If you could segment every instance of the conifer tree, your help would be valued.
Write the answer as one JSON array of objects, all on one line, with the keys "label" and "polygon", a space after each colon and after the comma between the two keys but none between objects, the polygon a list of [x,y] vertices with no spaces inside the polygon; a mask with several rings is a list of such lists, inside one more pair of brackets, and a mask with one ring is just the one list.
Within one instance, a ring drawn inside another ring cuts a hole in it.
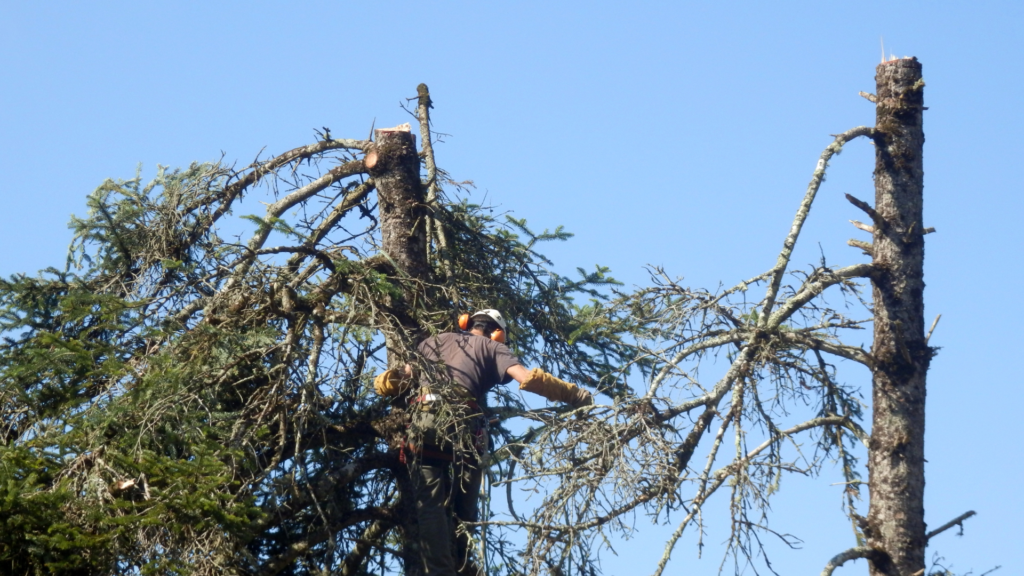
[{"label": "conifer tree", "polygon": [[[512,319],[511,340],[523,360],[541,362],[568,378],[593,387],[604,381],[624,350],[613,332],[588,329],[586,309],[572,299],[615,281],[600,267],[573,280],[552,273],[538,249],[543,242],[568,239],[563,229],[535,234],[525,222],[476,204],[427,157],[429,169],[423,182],[413,134],[403,128],[377,131],[374,142],[326,138],[239,169],[216,163],[196,163],[181,171],[161,168],[155,179],[108,180],[88,197],[88,215],[72,220],[74,240],[65,270],[50,268],[37,277],[17,275],[0,283],[4,340],[0,348],[2,377],[0,566],[8,573],[63,573],[302,574],[328,570],[363,574],[368,563],[415,566],[415,551],[403,546],[413,516],[404,486],[408,472],[394,448],[403,431],[402,409],[372,394],[371,377],[389,363],[406,362],[418,337],[454,328],[459,313],[477,307],[500,307]],[[266,213],[248,213],[264,197]],[[426,131],[426,86],[420,107]]]}]

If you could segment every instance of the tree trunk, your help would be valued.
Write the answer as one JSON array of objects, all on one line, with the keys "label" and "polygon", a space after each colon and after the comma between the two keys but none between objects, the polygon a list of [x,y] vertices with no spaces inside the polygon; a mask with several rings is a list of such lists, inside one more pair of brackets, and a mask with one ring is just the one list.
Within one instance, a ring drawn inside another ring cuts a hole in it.
[{"label": "tree trunk", "polygon": [[375,131],[375,147],[366,155],[366,167],[374,177],[379,194],[379,211],[381,220],[382,250],[390,256],[403,273],[413,278],[425,279],[429,276],[430,268],[427,260],[425,218],[428,214],[424,203],[425,191],[420,179],[420,165],[415,143],[415,138],[406,125],[400,128]]},{"label": "tree trunk", "polygon": [[920,63],[914,58],[887,61],[877,67],[875,202],[873,245],[873,260],[878,273],[873,279],[874,321],[874,342],[872,353],[878,365],[873,376],[873,420],[869,456],[870,505],[866,533],[869,546],[886,553],[888,557],[871,562],[871,575],[909,576],[925,567],[926,534],[923,505],[926,374],[931,356],[924,332],[923,271],[924,247],[922,215],[923,193],[923,86]]},{"label": "tree trunk", "polygon": [[[375,131],[375,145],[367,152],[364,163],[374,180],[378,191],[379,213],[382,240],[381,251],[397,269],[392,282],[400,287],[402,294],[385,297],[381,311],[392,318],[382,322],[390,368],[396,368],[406,364],[409,352],[424,336],[422,327],[417,319],[417,294],[424,294],[424,284],[431,280],[431,269],[427,259],[426,236],[427,210],[424,187],[420,179],[420,161],[416,149],[414,136],[407,125],[396,128]],[[395,471],[400,494],[398,511],[401,518],[400,533],[403,541],[402,552],[403,573],[412,576],[423,574],[420,551],[414,543],[419,541],[415,499],[407,467],[400,466]]]},{"label": "tree trunk", "polygon": [[386,310],[404,330],[404,334],[395,334],[385,328],[389,361],[393,365],[405,362],[405,348],[420,341],[422,328],[416,318],[416,295],[423,292],[421,283],[430,281],[431,269],[427,259],[426,234],[427,210],[424,187],[420,179],[420,162],[415,145],[415,137],[409,130],[408,124],[397,128],[375,130],[375,145],[367,152],[364,163],[374,180],[378,191],[380,224],[382,241],[381,251],[397,268],[395,281],[401,286],[402,297],[387,299]]}]

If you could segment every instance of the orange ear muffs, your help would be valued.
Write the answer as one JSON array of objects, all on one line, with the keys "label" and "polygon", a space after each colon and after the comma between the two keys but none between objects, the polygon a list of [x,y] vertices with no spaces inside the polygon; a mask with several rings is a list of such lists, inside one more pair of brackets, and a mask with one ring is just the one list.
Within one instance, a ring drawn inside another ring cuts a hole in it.
[{"label": "orange ear muffs", "polygon": [[[490,339],[500,343],[505,343],[506,339],[505,332],[499,328],[490,333]],[[459,328],[464,331],[468,330],[470,327],[470,320],[471,318],[469,314],[463,314],[459,316],[458,323]]]}]

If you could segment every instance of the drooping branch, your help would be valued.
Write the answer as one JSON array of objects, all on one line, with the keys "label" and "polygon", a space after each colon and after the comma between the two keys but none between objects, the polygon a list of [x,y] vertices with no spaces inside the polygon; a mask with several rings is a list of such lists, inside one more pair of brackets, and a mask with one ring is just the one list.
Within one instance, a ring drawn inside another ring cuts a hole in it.
[{"label": "drooping branch", "polygon": [[[728,478],[743,467],[754,458],[783,438],[814,428],[825,426],[843,425],[850,421],[843,417],[825,417],[814,419],[780,432],[778,437],[767,440],[762,444],[746,453],[744,457],[731,463],[709,475],[706,468],[699,488],[691,503],[689,512],[680,523],[667,542],[663,553],[653,576],[661,576],[669,561],[672,550],[686,528],[696,516],[704,502],[723,485]],[[715,447],[720,443],[732,411],[724,420],[716,437]],[[709,456],[708,467],[713,463],[713,457]],[[707,479],[712,479],[709,487]],[[712,454],[716,453],[713,448]]]},{"label": "drooping branch", "polygon": [[814,171],[803,200],[792,223],[791,228],[784,242],[776,264],[772,271],[771,281],[762,307],[761,324],[764,327],[772,310],[793,250],[817,193],[824,178],[828,162],[832,156],[838,153],[847,142],[861,136],[871,136],[876,132],[873,128],[861,126],[847,131],[836,136],[834,141],[828,145],[822,153]]},{"label": "drooping branch", "polygon": [[[734,410],[730,409],[723,417],[711,448],[707,456],[705,466],[700,478],[696,496],[691,504],[694,512],[703,502],[702,495],[708,494],[707,489],[709,480],[711,480],[711,471],[726,432],[733,419]],[[666,543],[663,552],[653,576],[661,576],[670,560],[671,554],[693,517],[692,511],[679,524]]]},{"label": "drooping branch", "polygon": [[247,188],[256,184],[265,176],[296,160],[300,160],[335,149],[341,149],[364,150],[370,145],[370,141],[341,139],[322,141],[293,149],[262,163],[256,161],[241,178],[227,185],[221,194],[214,198],[204,199],[187,207],[184,213],[190,213],[203,206],[214,199],[220,200],[220,204],[202,226],[195,227],[189,234],[185,244],[190,245],[209,230],[211,226],[230,210],[236,198]]},{"label": "drooping branch", "polygon": [[231,279],[226,284],[224,290],[229,290],[242,279],[248,271],[258,252],[273,230],[272,222],[280,217],[285,211],[306,200],[345,177],[361,173],[365,170],[361,161],[352,161],[331,170],[326,174],[282,198],[268,206],[263,222],[257,231],[250,240],[247,246],[250,252],[235,269]]},{"label": "drooping branch", "polygon": [[[324,239],[335,227],[344,215],[366,199],[370,192],[374,190],[375,183],[371,178],[346,193],[342,200],[337,204],[328,216],[324,218],[313,232],[309,234],[306,241],[303,245],[306,248],[312,249]],[[301,258],[294,258],[289,260],[288,266],[294,270],[301,262]]]},{"label": "drooping branch", "polygon": [[254,164],[249,172],[225,188],[225,200],[230,201],[242,190],[259,182],[263,177],[296,160],[302,160],[332,150],[345,149],[365,151],[371,142],[364,140],[336,139],[324,140],[308,145],[295,148],[264,162]]},{"label": "drooping branch", "polygon": [[355,160],[331,169],[324,175],[303,187],[296,190],[267,207],[266,218],[273,218],[280,217],[284,212],[298,204],[307,200],[314,195],[332,184],[350,176],[361,174],[366,172],[362,161]]},{"label": "drooping branch", "polygon": [[848,417],[842,416],[826,416],[812,419],[801,423],[785,430],[779,431],[777,438],[769,438],[753,449],[749,450],[744,457],[725,466],[714,473],[715,478],[726,478],[744,465],[779,441],[779,439],[794,435],[812,429],[827,426],[846,426],[850,421]]},{"label": "drooping branch", "polygon": [[651,386],[645,396],[649,398],[653,398],[664,380],[671,372],[671,368],[677,368],[679,364],[692,355],[705,350],[729,344],[742,342],[749,338],[749,330],[736,329],[719,335],[713,335],[709,334],[707,338],[685,348],[674,355],[670,360],[666,360],[666,365],[652,380]]}]

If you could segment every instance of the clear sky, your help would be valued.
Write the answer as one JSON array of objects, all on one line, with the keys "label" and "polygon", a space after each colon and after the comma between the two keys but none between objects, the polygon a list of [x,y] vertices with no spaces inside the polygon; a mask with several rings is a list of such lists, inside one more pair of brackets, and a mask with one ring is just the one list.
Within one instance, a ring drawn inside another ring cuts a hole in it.
[{"label": "clear sky", "polygon": [[[5,216],[0,231],[0,275],[62,265],[70,236],[66,224],[71,213],[84,213],[84,197],[108,177],[131,178],[139,162],[150,177],[158,164],[174,166],[222,157],[245,165],[264,148],[273,154],[314,140],[313,129],[328,125],[336,137],[365,138],[372,124],[389,127],[411,119],[397,106],[423,81],[431,87],[436,130],[450,135],[436,149],[439,164],[459,180],[472,179],[482,197],[541,228],[565,225],[576,237],[547,251],[562,271],[603,263],[626,284],[645,284],[644,264],[661,265],[693,285],[731,284],[770,268],[816,162],[831,134],[874,122],[873,106],[856,93],[873,90],[882,36],[887,54],[920,58],[926,82],[926,224],[939,230],[926,238],[927,315],[943,314],[932,343],[942,347],[929,375],[926,518],[933,528],[971,508],[978,512],[961,539],[947,531],[932,545],[958,573],[1003,565],[1003,573],[1020,573],[1024,562],[1018,531],[1024,511],[1021,495],[1019,332],[1014,310],[1021,298],[1021,183],[1024,4],[1013,2],[480,2],[150,2],[40,3],[7,1],[0,3],[0,190]],[[772,527],[804,538],[802,551],[774,550],[773,565],[781,574],[818,573],[831,556],[854,544],[841,514],[837,470],[817,480],[784,480]],[[865,237],[846,221],[864,218],[842,195],[872,199],[873,152],[868,142],[855,142],[834,159],[793,263],[849,264],[865,260],[846,240]],[[604,565],[608,574],[649,573],[662,549],[638,520],[639,534]],[[713,545],[728,536],[722,520],[710,524],[704,557],[698,561],[694,537],[684,538],[674,555],[673,573],[715,573],[721,560]],[[868,390],[868,374],[850,365],[841,377]],[[863,561],[840,571],[864,574]]]}]

